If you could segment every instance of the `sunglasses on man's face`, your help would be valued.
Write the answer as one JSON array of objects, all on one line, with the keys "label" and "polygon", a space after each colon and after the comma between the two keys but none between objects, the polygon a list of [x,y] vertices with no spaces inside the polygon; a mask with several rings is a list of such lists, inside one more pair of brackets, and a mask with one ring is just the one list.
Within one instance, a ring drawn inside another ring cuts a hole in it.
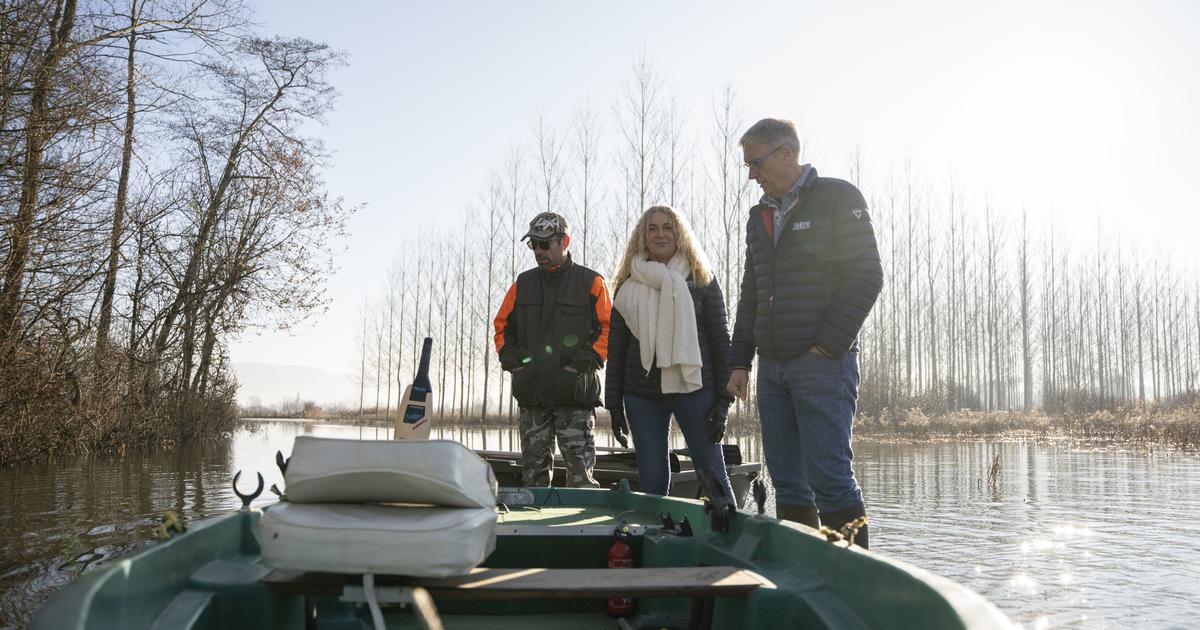
[{"label": "sunglasses on man's face", "polygon": [[529,249],[534,250],[549,250],[553,240],[530,239],[528,242]]}]

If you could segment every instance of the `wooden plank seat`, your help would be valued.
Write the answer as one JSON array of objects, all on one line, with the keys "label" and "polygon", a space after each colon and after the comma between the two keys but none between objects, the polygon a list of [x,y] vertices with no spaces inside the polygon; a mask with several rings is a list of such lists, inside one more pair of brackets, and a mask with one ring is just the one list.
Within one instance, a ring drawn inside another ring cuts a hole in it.
[{"label": "wooden plank seat", "polygon": [[[434,599],[576,599],[626,597],[692,597],[690,628],[709,628],[711,624],[714,597],[745,597],[758,588],[773,586],[770,581],[751,571],[727,566],[631,568],[621,569],[547,569],[543,568],[501,569],[476,568],[467,575],[447,578],[416,578],[401,576],[375,576],[376,588],[425,588]],[[341,574],[275,570],[261,578],[260,582],[279,592],[310,596],[339,596],[349,587],[362,586],[362,576]]]},{"label": "wooden plank seat", "polygon": [[[768,580],[751,571],[723,566],[698,567],[628,568],[624,569],[545,569],[541,568],[507,569],[476,568],[466,575],[446,578],[415,578],[400,576],[376,576],[376,587],[422,587],[435,597],[466,599],[573,599],[618,597],[745,596],[759,587],[772,585]],[[342,593],[345,586],[361,586],[361,576],[341,574],[275,570],[259,580],[275,590],[295,594],[336,596]]]}]

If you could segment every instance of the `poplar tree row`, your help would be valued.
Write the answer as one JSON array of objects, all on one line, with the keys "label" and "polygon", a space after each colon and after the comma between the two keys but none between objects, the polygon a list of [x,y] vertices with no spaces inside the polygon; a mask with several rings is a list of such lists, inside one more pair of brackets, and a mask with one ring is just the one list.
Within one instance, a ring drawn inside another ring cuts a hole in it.
[{"label": "poplar tree row", "polygon": [[[1043,209],[996,207],[985,197],[972,198],[952,181],[937,186],[912,163],[875,170],[861,149],[839,162],[814,164],[825,175],[849,179],[867,195],[885,272],[885,287],[861,334],[860,413],[876,415],[887,409],[920,409],[928,414],[970,410],[1033,410],[1083,412],[1119,404],[1157,401],[1192,394],[1200,387],[1200,290],[1194,261],[1178,261],[1126,236],[1128,225],[1066,224]],[[359,413],[389,415],[414,369],[421,338],[435,338],[433,378],[441,417],[469,422],[511,422],[515,412],[506,375],[496,365],[491,318],[515,276],[535,263],[519,239],[534,214],[550,209],[566,216],[571,225],[573,259],[611,277],[633,224],[646,206],[667,202],[686,215],[707,252],[727,300],[731,326],[739,294],[748,210],[762,193],[747,177],[737,140],[756,116],[746,117],[733,86],[725,86],[706,99],[682,101],[650,62],[638,60],[607,104],[584,103],[557,126],[543,114],[533,117],[527,144],[512,148],[473,197],[462,198],[457,223],[468,230],[449,239],[421,234],[395,255],[386,287],[364,305],[354,374],[360,388]],[[743,422],[752,417],[752,404],[737,406]]]}]

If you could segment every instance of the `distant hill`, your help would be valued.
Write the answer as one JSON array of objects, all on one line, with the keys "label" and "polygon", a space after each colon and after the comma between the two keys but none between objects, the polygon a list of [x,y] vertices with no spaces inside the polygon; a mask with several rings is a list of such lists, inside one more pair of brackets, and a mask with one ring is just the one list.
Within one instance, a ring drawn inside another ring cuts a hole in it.
[{"label": "distant hill", "polygon": [[290,401],[298,396],[302,400],[313,401],[322,406],[358,400],[358,390],[349,375],[316,367],[296,365],[281,365],[261,363],[233,363],[239,384],[237,399],[240,404],[247,405],[257,404],[274,405],[282,401]]}]

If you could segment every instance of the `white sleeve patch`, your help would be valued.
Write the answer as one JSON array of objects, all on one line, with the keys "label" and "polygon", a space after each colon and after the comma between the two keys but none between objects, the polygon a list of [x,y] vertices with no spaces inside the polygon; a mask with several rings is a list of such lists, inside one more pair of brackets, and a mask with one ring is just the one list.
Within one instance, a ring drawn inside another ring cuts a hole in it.
[{"label": "white sleeve patch", "polygon": [[856,208],[849,210],[857,220],[867,219],[868,221],[870,218],[869,214],[865,208]]}]

